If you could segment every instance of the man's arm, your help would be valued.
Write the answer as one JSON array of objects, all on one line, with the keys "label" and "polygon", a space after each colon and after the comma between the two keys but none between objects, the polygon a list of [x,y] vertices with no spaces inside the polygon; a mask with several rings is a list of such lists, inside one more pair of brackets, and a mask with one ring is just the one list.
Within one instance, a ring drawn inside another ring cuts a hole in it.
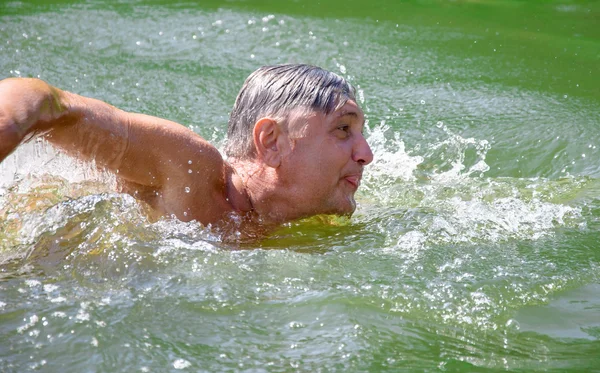
[{"label": "man's arm", "polygon": [[115,173],[121,181],[130,186],[130,193],[135,194],[131,187],[140,189],[140,195],[151,195],[156,197],[144,199],[164,213],[173,214],[184,220],[196,219],[206,223],[215,221],[227,206],[224,202],[227,167],[217,149],[192,131],[174,122],[146,115],[127,113],[101,101],[76,95],[56,88],[36,79],[13,78],[0,81],[0,162],[24,140],[41,131],[49,141],[79,159],[95,161],[97,165]]},{"label": "man's arm", "polygon": [[35,79],[22,79],[12,78],[0,81],[0,163],[7,156],[29,135],[44,128],[46,124],[60,119],[66,111],[58,97],[59,92],[43,82]]}]

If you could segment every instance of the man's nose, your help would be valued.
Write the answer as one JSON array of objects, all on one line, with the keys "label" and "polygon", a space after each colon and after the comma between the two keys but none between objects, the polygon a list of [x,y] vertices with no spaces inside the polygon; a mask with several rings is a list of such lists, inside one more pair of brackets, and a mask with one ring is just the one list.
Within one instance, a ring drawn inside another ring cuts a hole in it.
[{"label": "man's nose", "polygon": [[372,162],[374,157],[371,149],[364,136],[362,134],[358,137],[353,150],[352,159],[356,162],[364,166],[368,165]]}]

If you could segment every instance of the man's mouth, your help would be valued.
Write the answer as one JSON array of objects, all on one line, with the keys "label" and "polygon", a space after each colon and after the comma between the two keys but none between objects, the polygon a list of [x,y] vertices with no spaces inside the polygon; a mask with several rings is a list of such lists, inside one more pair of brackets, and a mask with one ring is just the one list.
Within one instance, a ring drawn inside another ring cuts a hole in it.
[{"label": "man's mouth", "polygon": [[344,178],[349,184],[353,186],[354,189],[358,189],[358,188],[360,184],[361,176],[359,175],[347,175],[349,176],[345,176]]}]

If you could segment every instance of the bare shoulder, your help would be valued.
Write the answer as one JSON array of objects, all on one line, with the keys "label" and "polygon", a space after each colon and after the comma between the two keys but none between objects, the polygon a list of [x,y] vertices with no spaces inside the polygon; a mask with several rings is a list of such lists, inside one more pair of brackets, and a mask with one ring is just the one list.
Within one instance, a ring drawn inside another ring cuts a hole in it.
[{"label": "bare shoulder", "polygon": [[[231,168],[223,158],[218,149],[195,132],[180,124],[140,114],[130,114],[128,144],[120,168],[126,168],[124,175],[135,175],[130,182],[124,184],[130,186],[139,186],[139,191],[126,190],[144,200],[164,215],[173,215],[182,221],[197,220],[205,224],[218,222],[233,209],[228,199],[228,180],[230,180]],[[146,180],[140,184],[135,180]]]}]

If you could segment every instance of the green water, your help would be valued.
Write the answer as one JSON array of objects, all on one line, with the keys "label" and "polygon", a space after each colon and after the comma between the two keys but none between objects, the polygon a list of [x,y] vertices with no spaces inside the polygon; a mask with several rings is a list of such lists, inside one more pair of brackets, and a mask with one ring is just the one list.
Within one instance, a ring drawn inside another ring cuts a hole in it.
[{"label": "green water", "polygon": [[222,243],[207,229],[169,220],[151,222],[132,198],[112,192],[110,177],[76,164],[39,142],[24,147],[0,165],[0,371],[7,372],[323,371],[370,372],[425,371],[466,372],[521,371],[600,372],[600,4],[593,1],[453,1],[373,2],[328,0],[319,2],[215,1],[6,1],[0,4],[0,77],[34,76],[71,91],[104,100],[124,109],[165,117],[183,123],[221,147],[229,110],[245,77],[260,65],[288,62],[310,62],[339,73],[359,87],[359,97],[368,119],[367,137],[376,155],[357,197],[360,206],[352,220],[318,218],[289,224],[264,241],[240,246]]}]

